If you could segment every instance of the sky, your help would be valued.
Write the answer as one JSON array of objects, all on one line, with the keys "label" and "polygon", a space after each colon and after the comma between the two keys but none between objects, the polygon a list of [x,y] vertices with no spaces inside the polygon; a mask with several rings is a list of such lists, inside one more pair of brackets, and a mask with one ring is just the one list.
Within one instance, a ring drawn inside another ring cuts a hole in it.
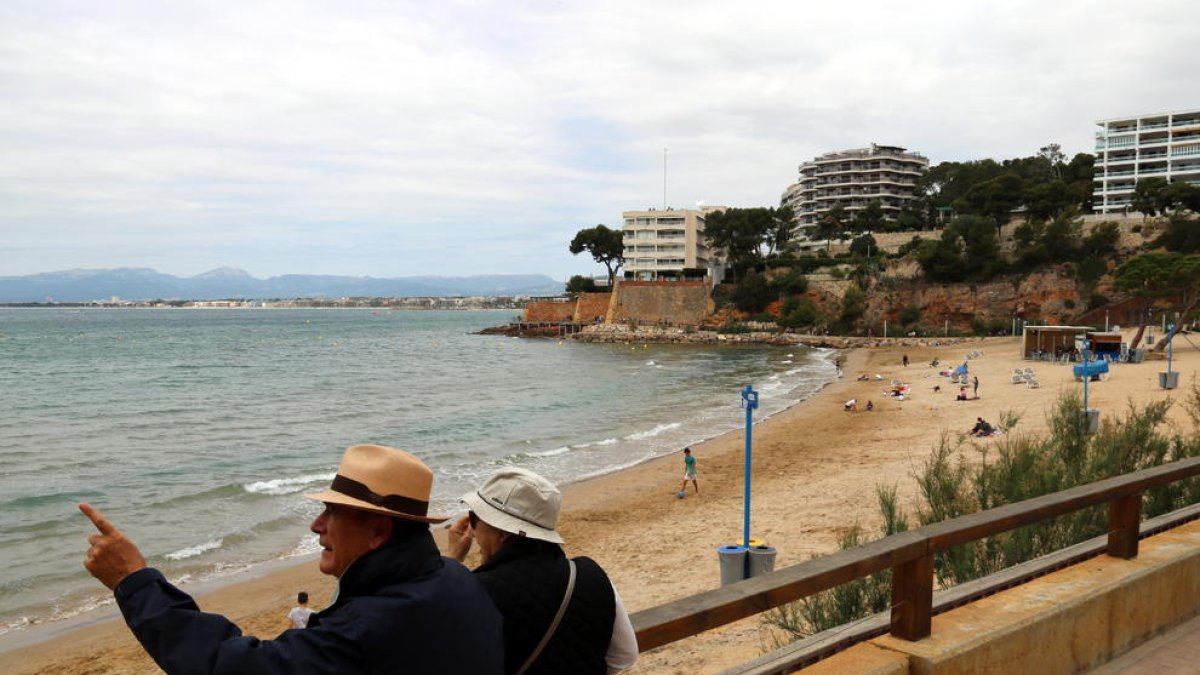
[{"label": "sky", "polygon": [[572,257],[567,248],[577,230],[600,224],[619,229],[625,209],[776,206],[801,163],[822,153],[879,144],[903,146],[936,162],[1030,156],[1049,143],[1059,143],[1068,156],[1093,150],[1096,119],[1200,107],[1200,24],[1192,1],[796,2],[607,0],[603,2],[310,0],[265,1],[0,0],[0,277],[79,268],[147,267],[183,277],[232,266],[261,278],[285,274],[326,274],[381,277],[543,273],[559,279],[605,271],[585,253]]}]

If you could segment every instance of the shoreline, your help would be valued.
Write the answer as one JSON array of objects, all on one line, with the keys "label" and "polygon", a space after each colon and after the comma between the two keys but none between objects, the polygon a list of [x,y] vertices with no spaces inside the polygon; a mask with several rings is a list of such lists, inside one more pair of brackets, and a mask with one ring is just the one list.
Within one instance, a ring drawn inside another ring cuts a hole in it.
[{"label": "shoreline", "polygon": [[[874,490],[878,484],[895,484],[903,509],[911,515],[917,488],[912,476],[944,433],[960,438],[979,415],[994,422],[1005,410],[1023,415],[1014,433],[1044,433],[1046,413],[1062,393],[1080,389],[1066,366],[1020,360],[1017,339],[1004,337],[930,346],[889,346],[845,351],[841,374],[798,403],[757,422],[754,428],[754,490],[752,535],[778,548],[777,568],[832,552],[848,528],[859,523],[868,539],[875,537],[879,519]],[[738,429],[690,446],[699,461],[700,494],[676,499],[682,468],[678,453],[667,454],[609,474],[563,485],[564,507],[559,527],[570,555],[589,555],[605,568],[631,613],[716,587],[720,584],[715,548],[741,537],[743,433]],[[120,620],[112,619],[61,633],[35,645],[10,650],[0,645],[12,672],[111,673],[157,672]],[[308,590],[317,607],[326,603],[333,583],[301,559],[283,569],[222,587],[197,598],[203,609],[228,615],[248,633],[269,639],[280,632],[297,590]],[[632,673],[714,671],[750,660],[771,647],[771,630],[754,617],[642,655]],[[1158,390],[1157,373],[1166,363],[1119,364],[1108,381],[1092,385],[1090,401],[1107,416],[1123,416],[1130,402],[1142,403],[1167,397],[1183,402],[1200,361],[1200,353],[1189,345],[1175,345],[1175,365],[1184,376],[1181,390]],[[952,368],[974,350],[984,354],[968,363],[982,382],[978,399],[955,403],[955,389],[927,363],[934,356]],[[1042,384],[1036,390],[1008,382],[1013,368],[1033,366]],[[912,394],[902,402],[882,393],[891,377],[911,383]],[[996,441],[964,439],[960,454],[968,462]],[[842,400],[875,401],[874,412],[842,412]],[[1181,404],[1172,407],[1169,422],[1182,428],[1190,424]],[[910,358],[909,368],[901,366],[902,354]],[[870,374],[869,381],[856,380],[858,373]]]},{"label": "shoreline", "polygon": [[[40,645],[58,640],[68,640],[78,631],[86,633],[110,623],[125,631],[118,607],[110,601],[102,606],[66,618],[49,620],[0,633],[0,654],[11,655],[36,648]],[[303,568],[310,567],[315,571],[316,552],[268,560],[228,575],[204,579],[179,585],[181,589],[200,600],[235,587],[251,586],[266,577],[277,575],[302,579],[310,576]],[[564,495],[563,517],[569,514],[571,494],[588,488],[588,484],[639,471],[644,467],[667,459],[681,452],[681,447],[664,454],[639,460],[634,463],[587,475],[558,484]],[[844,354],[829,354],[822,357],[836,369],[834,374],[802,398],[786,407],[754,420],[755,429],[771,420],[811,401],[843,376],[840,364],[844,360]],[[753,338],[755,344],[769,344],[780,347],[797,346],[827,351],[854,350],[844,346],[812,345],[801,343],[783,343]],[[741,430],[730,430],[702,439],[691,446],[698,447],[729,435],[742,434]],[[432,525],[431,530],[440,549],[445,550],[445,528]],[[311,592],[314,607],[319,607],[321,594]],[[470,568],[479,563],[471,556],[466,562]],[[319,580],[326,579],[318,573],[312,576]],[[632,340],[643,341],[644,335],[639,335]],[[645,342],[657,342],[651,338]]]}]

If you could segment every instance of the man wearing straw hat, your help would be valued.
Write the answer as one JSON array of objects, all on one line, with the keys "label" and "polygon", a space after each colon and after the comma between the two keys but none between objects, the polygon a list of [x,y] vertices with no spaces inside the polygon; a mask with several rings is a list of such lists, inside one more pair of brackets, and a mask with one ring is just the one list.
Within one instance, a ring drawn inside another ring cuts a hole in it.
[{"label": "man wearing straw hat", "polygon": [[[166,673],[500,673],[503,665],[501,617],[484,589],[463,565],[440,556],[427,526],[447,519],[427,514],[433,474],[422,461],[403,451],[378,445],[356,445],[347,449],[329,490],[305,497],[325,503],[325,510],[310,524],[321,545],[319,570],[338,579],[337,588],[329,607],[311,617],[305,630],[290,629],[271,641],[249,637],[225,617],[201,612],[192,598],[167,582],[159,571],[148,567],[137,546],[88,503],[79,507],[97,528],[84,563],[89,572],[113,591],[130,630]],[[462,635],[470,635],[470,649],[461,648]]]}]

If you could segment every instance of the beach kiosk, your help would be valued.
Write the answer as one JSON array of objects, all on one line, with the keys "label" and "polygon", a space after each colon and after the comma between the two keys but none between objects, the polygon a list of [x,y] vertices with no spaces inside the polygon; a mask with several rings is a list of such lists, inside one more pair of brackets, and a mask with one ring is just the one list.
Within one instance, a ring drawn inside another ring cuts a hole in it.
[{"label": "beach kiosk", "polygon": [[1041,325],[1042,326],[1028,325],[1023,328],[1022,351],[1022,359],[1047,360],[1055,360],[1065,354],[1074,354],[1076,349],[1076,340],[1090,332],[1095,332],[1095,327],[1085,326]]},{"label": "beach kiosk", "polygon": [[1112,331],[1090,331],[1084,334],[1090,346],[1091,351],[1095,354],[1096,358],[1112,362],[1117,362],[1122,354],[1124,345],[1123,336],[1120,332]]}]

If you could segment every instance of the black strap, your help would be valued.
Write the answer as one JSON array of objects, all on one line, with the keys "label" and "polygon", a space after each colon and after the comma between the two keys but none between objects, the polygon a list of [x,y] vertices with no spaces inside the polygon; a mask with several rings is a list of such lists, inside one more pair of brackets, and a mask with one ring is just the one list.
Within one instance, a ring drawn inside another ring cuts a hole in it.
[{"label": "black strap", "polygon": [[522,675],[535,661],[551,639],[563,617],[573,594],[576,575],[576,567],[573,560],[568,559],[569,571],[568,581],[563,599],[555,617],[541,640],[518,671],[516,675]]},{"label": "black strap", "polygon": [[399,495],[381,495],[374,492],[366,485],[353,479],[337,474],[331,484],[331,490],[382,508],[397,512],[420,517],[426,517],[428,510],[428,502]]}]

